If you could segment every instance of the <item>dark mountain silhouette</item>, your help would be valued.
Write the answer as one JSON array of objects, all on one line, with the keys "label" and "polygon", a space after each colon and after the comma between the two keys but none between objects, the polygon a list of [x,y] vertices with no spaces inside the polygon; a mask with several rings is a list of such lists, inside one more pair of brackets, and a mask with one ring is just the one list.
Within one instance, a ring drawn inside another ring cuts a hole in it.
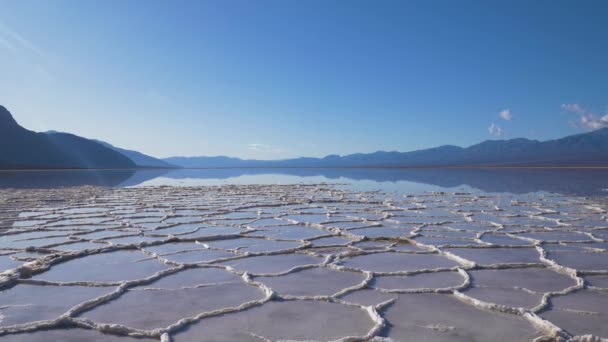
[{"label": "dark mountain silhouette", "polygon": [[132,161],[139,167],[148,168],[178,168],[178,166],[173,165],[167,162],[142,153],[137,151],[124,149],[114,146],[106,142],[94,139],[92,140],[103,145],[104,146],[114,150],[129,158]]},{"label": "dark mountain silhouette", "polygon": [[98,143],[71,134],[63,133],[44,134],[30,131],[20,126],[5,107],[0,106],[0,169],[42,169],[46,168],[55,169],[78,168],[132,168],[137,167],[131,160],[121,154]]},{"label": "dark mountain silhouette", "polygon": [[542,142],[522,138],[507,140],[490,140],[465,148],[449,145],[409,152],[388,152],[382,151],[366,154],[360,153],[343,156],[331,155],[321,158],[303,158],[280,160],[247,160],[225,157],[172,157],[164,160],[173,164],[188,168],[249,167],[400,167],[429,167],[504,166],[523,167],[576,166],[580,167],[591,166],[608,166],[608,128],[603,128],[595,131]]}]

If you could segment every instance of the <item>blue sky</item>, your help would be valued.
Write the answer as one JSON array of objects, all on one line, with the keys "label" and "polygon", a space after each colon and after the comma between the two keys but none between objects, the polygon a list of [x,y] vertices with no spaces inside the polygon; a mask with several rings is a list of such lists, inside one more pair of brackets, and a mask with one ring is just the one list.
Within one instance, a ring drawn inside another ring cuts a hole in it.
[{"label": "blue sky", "polygon": [[387,150],[405,151],[447,144],[466,146],[488,139],[523,137],[545,140],[608,125],[608,24],[608,1],[325,1],[266,0],[146,1],[67,1],[1,0],[0,9],[0,103],[8,107],[23,126],[36,131],[61,130],[162,157],[177,155],[224,155],[266,159]]}]

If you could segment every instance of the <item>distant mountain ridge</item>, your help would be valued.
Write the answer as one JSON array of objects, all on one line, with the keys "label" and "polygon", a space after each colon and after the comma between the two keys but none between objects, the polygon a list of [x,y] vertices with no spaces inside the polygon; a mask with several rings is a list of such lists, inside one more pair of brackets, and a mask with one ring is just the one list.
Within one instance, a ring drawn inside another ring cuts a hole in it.
[{"label": "distant mountain ridge", "polygon": [[[123,155],[131,160],[137,167],[146,168],[182,168],[168,163],[162,160],[142,153],[137,151],[125,149],[113,146],[109,143],[100,140],[94,139],[82,138],[92,141],[115,151]],[[43,132],[48,135],[63,134],[68,134],[68,133],[52,130]]]},{"label": "distant mountain ridge", "polygon": [[130,159],[115,151],[92,141],[71,134],[63,133],[47,134],[30,131],[20,126],[6,108],[0,105],[0,169],[62,169],[71,168],[90,169],[94,168],[107,169],[132,168],[137,167]]},{"label": "distant mountain ridge", "polygon": [[170,163],[187,168],[253,167],[442,167],[504,167],[508,166],[517,167],[548,167],[552,166],[561,167],[589,167],[608,166],[608,127],[594,131],[570,136],[559,139],[541,142],[536,140],[521,138],[506,140],[490,140],[464,148],[450,145],[409,152],[390,152],[380,151],[366,154],[360,153],[343,156],[331,155],[321,158],[301,158],[281,160],[247,160],[222,156],[212,157],[174,157],[163,159]]},{"label": "distant mountain ridge", "polygon": [[305,157],[281,160],[248,160],[224,156],[208,157],[175,157],[159,159],[135,151],[118,148],[105,142],[87,139],[71,134],[52,131],[44,133],[30,131],[20,126],[6,108],[0,105],[0,169],[63,169],[67,168],[86,169],[96,168],[107,169],[146,168],[283,168],[307,168],[408,167],[412,168],[427,167],[593,167],[601,166],[608,167],[608,128],[543,142],[521,138],[506,140],[490,140],[464,148],[450,145],[409,152],[388,152],[360,153],[342,156],[331,155],[321,158],[313,158]]},{"label": "distant mountain ridge", "polygon": [[114,150],[129,158],[132,161],[139,167],[150,168],[180,168],[177,166],[169,163],[165,161],[142,153],[137,151],[120,148],[103,141],[92,139],[94,141],[104,146]]}]

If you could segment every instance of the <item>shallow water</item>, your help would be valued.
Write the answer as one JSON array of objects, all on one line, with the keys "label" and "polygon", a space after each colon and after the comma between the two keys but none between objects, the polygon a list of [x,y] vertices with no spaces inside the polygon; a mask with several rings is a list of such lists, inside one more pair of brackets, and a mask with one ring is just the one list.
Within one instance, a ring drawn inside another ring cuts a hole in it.
[{"label": "shallow water", "polygon": [[481,341],[582,340],[583,334],[608,339],[608,249],[607,198],[535,193],[521,195],[472,192],[419,192],[411,194],[378,191],[363,192],[331,184],[301,184],[293,185],[241,185],[201,187],[146,187],[124,188],[75,187],[48,189],[0,190],[2,213],[0,220],[0,341],[74,340],[109,341],[281,341]]}]

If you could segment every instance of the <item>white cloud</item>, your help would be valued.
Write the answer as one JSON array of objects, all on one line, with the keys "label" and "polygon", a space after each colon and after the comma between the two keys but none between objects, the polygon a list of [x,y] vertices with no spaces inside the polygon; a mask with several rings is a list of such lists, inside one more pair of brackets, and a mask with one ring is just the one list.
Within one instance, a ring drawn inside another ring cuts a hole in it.
[{"label": "white cloud", "polygon": [[252,143],[247,145],[247,149],[252,150],[256,150],[254,151],[260,150],[264,150],[269,148],[271,146],[263,144]]},{"label": "white cloud", "polygon": [[562,104],[561,107],[563,111],[576,114],[578,116],[577,120],[571,122],[571,125],[577,128],[586,130],[591,131],[603,128],[608,126],[608,114],[602,115],[604,116],[599,116],[592,112],[588,111],[580,105],[576,104]]},{"label": "white cloud", "polygon": [[561,107],[562,110],[568,112],[579,114],[581,114],[585,113],[585,110],[580,105],[576,104],[562,104]]},{"label": "white cloud", "polygon": [[489,133],[494,136],[501,136],[503,135],[503,131],[501,127],[493,123],[488,127],[488,129]]},{"label": "white cloud", "polygon": [[510,110],[508,109],[503,109],[499,114],[499,116],[503,119],[508,121],[512,120],[512,116]]},{"label": "white cloud", "polygon": [[279,154],[284,152],[284,150],[278,147],[270,145],[257,143],[251,143],[247,145],[247,149],[252,151],[261,152],[267,152],[275,154]]}]

